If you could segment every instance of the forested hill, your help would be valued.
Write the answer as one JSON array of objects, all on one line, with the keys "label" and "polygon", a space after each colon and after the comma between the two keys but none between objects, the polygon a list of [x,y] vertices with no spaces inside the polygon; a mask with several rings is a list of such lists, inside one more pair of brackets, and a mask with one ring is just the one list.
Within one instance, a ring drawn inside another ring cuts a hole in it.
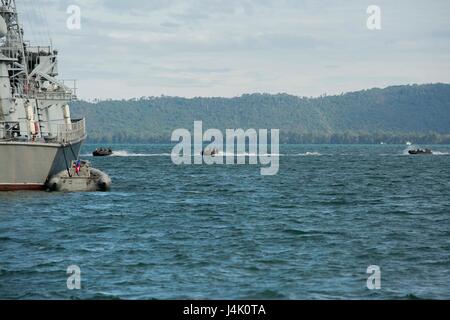
[{"label": "forested hill", "polygon": [[216,128],[220,129],[233,128],[279,128],[282,142],[305,143],[392,143],[410,140],[417,142],[440,143],[450,143],[450,84],[429,84],[425,85],[394,86],[383,89],[371,89],[334,96],[326,96],[315,98],[299,97],[286,94],[249,94],[234,98],[194,98],[190,99],[177,97],[145,97],[138,99],[101,101],[93,103],[82,101],[72,103],[72,117],[86,117],[90,142],[170,142],[170,136],[173,130],[179,128],[192,129],[194,120],[202,120],[205,128]]}]

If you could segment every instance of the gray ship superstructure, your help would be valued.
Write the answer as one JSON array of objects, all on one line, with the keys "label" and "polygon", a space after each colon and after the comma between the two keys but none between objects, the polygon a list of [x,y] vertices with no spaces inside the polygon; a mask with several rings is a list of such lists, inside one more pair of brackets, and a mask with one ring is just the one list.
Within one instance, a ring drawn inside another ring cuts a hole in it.
[{"label": "gray ship superstructure", "polygon": [[71,119],[69,102],[75,99],[76,91],[74,81],[70,87],[67,81],[57,80],[58,70],[57,66],[58,58],[58,52],[49,46],[38,47],[29,45],[23,38],[23,29],[19,23],[15,0],[0,0],[0,161],[0,191],[11,190],[20,190],[41,189],[45,188],[46,181],[52,176],[62,171],[70,169],[73,161],[78,159],[81,146],[86,138],[85,119]]}]

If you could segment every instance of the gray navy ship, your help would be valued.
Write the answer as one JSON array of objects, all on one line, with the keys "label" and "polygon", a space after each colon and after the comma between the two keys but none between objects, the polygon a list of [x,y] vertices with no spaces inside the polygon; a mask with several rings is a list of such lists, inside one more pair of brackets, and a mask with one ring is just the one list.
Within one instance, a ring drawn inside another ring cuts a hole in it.
[{"label": "gray navy ship", "polygon": [[0,9],[0,191],[19,190],[33,190],[44,189],[47,181],[54,175],[70,168],[74,160],[78,159],[81,146],[86,138],[85,119],[72,119],[70,112],[69,103],[76,98],[76,87],[74,82],[70,83],[57,79],[58,73],[58,52],[50,46],[32,46],[23,39],[24,32],[19,21],[15,0],[0,0]]}]

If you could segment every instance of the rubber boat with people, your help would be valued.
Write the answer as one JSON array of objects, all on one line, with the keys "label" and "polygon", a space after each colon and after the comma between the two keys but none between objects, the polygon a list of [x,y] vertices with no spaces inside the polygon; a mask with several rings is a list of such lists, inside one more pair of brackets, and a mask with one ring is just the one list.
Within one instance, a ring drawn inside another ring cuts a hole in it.
[{"label": "rubber boat with people", "polygon": [[410,150],[407,152],[411,155],[429,155],[433,154],[432,151],[433,150],[427,149],[413,149],[415,150]]},{"label": "rubber boat with people", "polygon": [[93,156],[96,157],[102,157],[109,156],[113,154],[113,152],[111,148],[98,148],[93,152]]}]

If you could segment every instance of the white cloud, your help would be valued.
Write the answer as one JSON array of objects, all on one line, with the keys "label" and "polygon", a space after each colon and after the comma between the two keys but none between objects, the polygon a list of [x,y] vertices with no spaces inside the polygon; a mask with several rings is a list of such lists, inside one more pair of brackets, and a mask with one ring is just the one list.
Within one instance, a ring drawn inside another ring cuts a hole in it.
[{"label": "white cloud", "polygon": [[[60,69],[64,77],[80,79],[80,97],[125,97],[163,94],[188,96],[237,95],[248,92],[286,92],[303,95],[316,95],[383,85],[419,82],[450,82],[449,56],[450,50],[448,17],[450,13],[450,3],[445,0],[427,1],[423,0],[377,1],[382,10],[382,31],[370,31],[365,27],[367,2],[358,0],[335,1],[289,0],[86,0],[42,0],[39,5],[33,0],[24,0],[22,10],[27,36],[36,42],[47,39],[45,25],[49,26],[54,45],[60,49]],[[69,4],[78,4],[82,11],[82,31],[70,31],[65,28],[66,9]],[[30,33],[31,24],[40,26]]]}]

